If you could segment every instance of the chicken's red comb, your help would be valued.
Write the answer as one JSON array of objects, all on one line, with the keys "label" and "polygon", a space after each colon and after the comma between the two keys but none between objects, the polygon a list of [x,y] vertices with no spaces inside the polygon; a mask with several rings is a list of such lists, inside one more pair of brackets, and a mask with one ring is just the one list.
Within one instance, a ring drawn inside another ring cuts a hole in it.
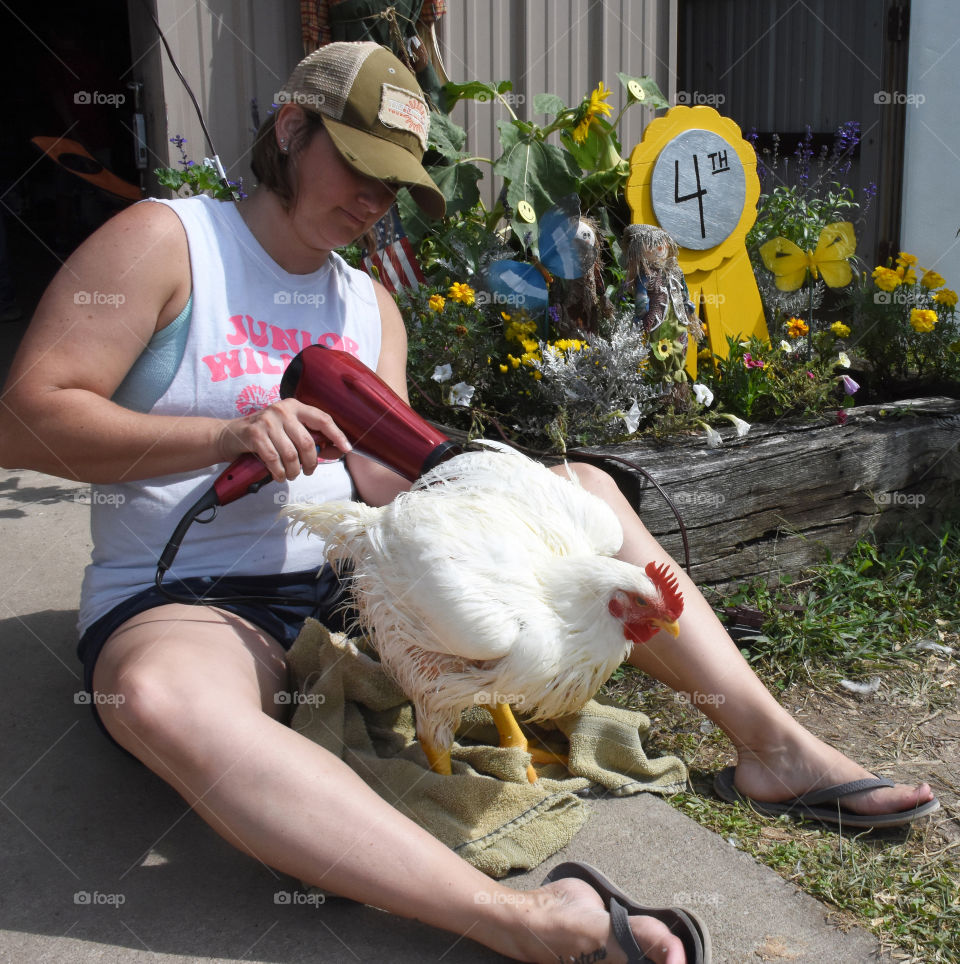
[{"label": "chicken's red comb", "polygon": [[653,562],[649,562],[645,568],[645,573],[660,591],[664,601],[665,608],[675,620],[680,616],[683,610],[683,598],[676,575],[672,572],[665,562],[658,566]]}]

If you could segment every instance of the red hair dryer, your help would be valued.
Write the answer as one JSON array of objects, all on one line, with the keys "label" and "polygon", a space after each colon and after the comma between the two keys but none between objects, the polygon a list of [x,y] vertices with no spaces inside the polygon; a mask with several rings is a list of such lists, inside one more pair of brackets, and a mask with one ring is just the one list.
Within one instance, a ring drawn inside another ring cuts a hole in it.
[{"label": "red hair dryer", "polygon": [[[313,344],[294,357],[283,376],[280,387],[281,398],[292,397],[331,414],[356,451],[383,464],[411,482],[434,466],[459,453],[462,449],[410,408],[380,377],[351,354]],[[202,513],[230,503],[270,482],[272,477],[262,461],[251,452],[235,460],[181,520],[160,558],[155,583],[160,589],[163,576],[170,567],[189,526]],[[315,435],[320,444],[326,440]]]},{"label": "red hair dryer", "polygon": [[[435,465],[460,452],[460,448],[415,412],[374,372],[350,353],[312,344],[294,357],[280,381],[281,398],[293,398],[331,414],[356,451],[386,466],[412,482]],[[272,477],[256,454],[247,453],[233,462],[214,482],[218,505],[225,505],[269,482]]]}]

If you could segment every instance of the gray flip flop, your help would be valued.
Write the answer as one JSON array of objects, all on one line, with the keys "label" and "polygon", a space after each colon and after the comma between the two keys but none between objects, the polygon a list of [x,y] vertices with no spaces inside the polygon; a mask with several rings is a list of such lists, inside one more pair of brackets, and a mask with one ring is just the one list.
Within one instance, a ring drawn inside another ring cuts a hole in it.
[{"label": "gray flip flop", "polygon": [[714,789],[718,796],[727,802],[743,804],[766,816],[778,816],[787,814],[841,826],[876,828],[892,827],[910,823],[937,810],[940,805],[937,797],[915,808],[897,812],[875,815],[863,815],[843,808],[838,801],[845,795],[871,789],[895,786],[892,781],[876,777],[863,779],[808,792],[783,802],[774,803],[755,800],[740,793],[734,785],[735,767],[730,766],[721,771],[714,777]]},{"label": "gray flip flop", "polygon": [[629,916],[650,916],[666,924],[674,935],[680,938],[683,944],[688,964],[712,964],[712,947],[709,934],[704,924],[691,910],[684,908],[655,908],[639,904],[616,886],[597,869],[586,863],[575,861],[562,863],[553,868],[544,879],[544,884],[567,878],[577,878],[591,885],[603,898],[611,917],[611,923],[615,938],[627,955],[629,964],[652,964],[638,944],[629,926]]}]

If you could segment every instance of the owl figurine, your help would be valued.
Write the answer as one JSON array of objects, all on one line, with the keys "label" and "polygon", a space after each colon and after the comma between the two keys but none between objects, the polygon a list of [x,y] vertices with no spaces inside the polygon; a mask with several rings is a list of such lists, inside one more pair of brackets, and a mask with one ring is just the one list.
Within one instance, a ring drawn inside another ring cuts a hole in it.
[{"label": "owl figurine", "polygon": [[626,261],[625,286],[633,285],[635,294],[635,320],[647,337],[655,370],[659,370],[665,380],[679,383],[686,380],[684,365],[689,337],[699,341],[703,333],[680,266],[675,242],[661,227],[645,224],[632,224],[625,229],[622,245]]}]

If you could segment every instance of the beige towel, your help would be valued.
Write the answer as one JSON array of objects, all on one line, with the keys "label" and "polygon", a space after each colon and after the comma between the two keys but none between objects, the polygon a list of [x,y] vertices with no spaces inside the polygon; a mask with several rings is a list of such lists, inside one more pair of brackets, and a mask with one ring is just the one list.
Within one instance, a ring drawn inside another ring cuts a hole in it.
[{"label": "beige towel", "polygon": [[544,744],[565,751],[569,742],[570,769],[557,764],[537,768],[541,778],[533,785],[526,778],[527,754],[516,748],[499,749],[497,732],[486,710],[475,706],[465,713],[452,751],[453,775],[441,776],[431,772],[416,737],[412,705],[378,662],[341,635],[329,633],[321,624],[309,619],[288,656],[295,706],[290,726],[347,762],[378,794],[481,870],[496,878],[515,870],[530,870],[565,846],[588,818],[588,807],[578,794],[596,787],[620,796],[646,791],[668,794],[684,788],[688,771],[678,758],[666,756],[648,761],[640,742],[651,726],[645,714],[594,701],[577,713],[535,730]]}]

